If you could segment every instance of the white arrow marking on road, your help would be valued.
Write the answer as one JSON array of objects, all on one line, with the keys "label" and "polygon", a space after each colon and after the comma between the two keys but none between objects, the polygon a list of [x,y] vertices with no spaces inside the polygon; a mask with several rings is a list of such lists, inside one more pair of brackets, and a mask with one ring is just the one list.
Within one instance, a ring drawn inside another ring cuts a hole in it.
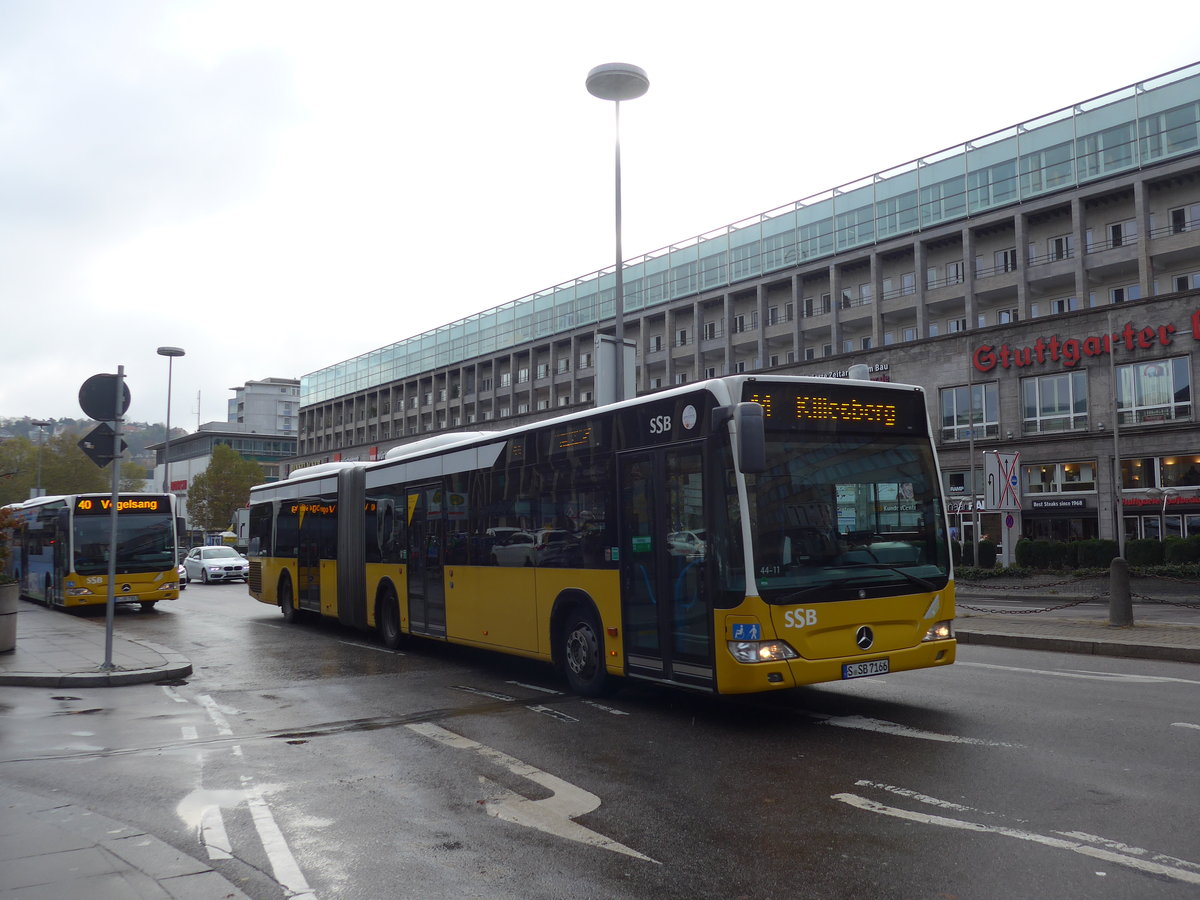
[{"label": "white arrow marking on road", "polygon": [[1032,842],[1059,849],[1064,849],[1087,856],[1183,882],[1200,885],[1200,872],[1191,872],[1180,868],[1130,856],[1099,847],[1089,846],[1084,843],[1001,826],[993,826],[886,806],[875,801],[847,793],[839,793],[830,797],[861,809],[919,823],[983,833],[990,833]]},{"label": "white arrow marking on road", "polygon": [[485,807],[492,816],[574,841],[613,851],[658,864],[657,861],[574,822],[573,818],[593,811],[601,805],[600,799],[595,795],[506,754],[432,724],[415,723],[405,726],[421,735],[456,749],[472,750],[515,774],[528,779],[552,792],[552,796],[536,801],[532,801],[497,785],[485,778],[480,778],[492,795],[486,800]]}]

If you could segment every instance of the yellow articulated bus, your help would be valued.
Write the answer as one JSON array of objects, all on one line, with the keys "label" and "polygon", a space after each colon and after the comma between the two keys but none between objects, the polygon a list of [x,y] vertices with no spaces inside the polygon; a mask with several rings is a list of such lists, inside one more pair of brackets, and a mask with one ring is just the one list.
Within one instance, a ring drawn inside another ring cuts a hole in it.
[{"label": "yellow articulated bus", "polygon": [[[50,606],[74,607],[107,605],[113,523],[111,494],[90,493],[35,498],[9,507],[16,522],[14,551],[9,561],[12,576],[20,582],[22,595]],[[152,611],[157,601],[178,599],[177,529],[173,494],[119,493],[117,499],[114,599],[115,603],[140,603],[143,610]]]},{"label": "yellow articulated bus", "polygon": [[945,509],[923,392],[919,387],[839,379],[729,376],[503,431],[443,435],[396,448],[381,462],[323,464],[252,490],[249,528],[250,594],[280,608],[288,622],[307,612],[376,632],[389,648],[416,635],[543,660],[559,666],[574,692],[595,696],[616,676],[727,694],[757,692],[950,664],[955,660],[953,584]]}]

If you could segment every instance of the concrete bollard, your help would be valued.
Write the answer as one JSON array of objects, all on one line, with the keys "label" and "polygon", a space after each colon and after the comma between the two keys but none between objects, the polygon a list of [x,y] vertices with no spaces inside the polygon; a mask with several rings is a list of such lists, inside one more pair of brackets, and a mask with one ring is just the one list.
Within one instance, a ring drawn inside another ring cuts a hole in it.
[{"label": "concrete bollard", "polygon": [[1115,627],[1127,627],[1134,625],[1130,590],[1129,569],[1127,561],[1121,557],[1115,557],[1110,564],[1110,594],[1109,625]]}]

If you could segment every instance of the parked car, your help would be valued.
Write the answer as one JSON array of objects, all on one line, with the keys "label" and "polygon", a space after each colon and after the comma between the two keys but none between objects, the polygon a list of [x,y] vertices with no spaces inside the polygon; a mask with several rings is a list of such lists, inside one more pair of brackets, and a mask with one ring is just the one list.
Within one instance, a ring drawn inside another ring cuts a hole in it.
[{"label": "parked car", "polygon": [[205,546],[193,548],[184,560],[184,565],[189,581],[198,580],[206,585],[211,582],[235,580],[248,581],[249,569],[249,561],[230,546]]},{"label": "parked car", "polygon": [[177,565],[179,588],[181,590],[186,589],[189,580],[186,568],[182,561]]},{"label": "parked car", "polygon": [[491,540],[490,559],[492,565],[505,566],[534,566],[535,550],[535,540],[534,535],[514,527],[494,527],[487,530],[487,536]]}]

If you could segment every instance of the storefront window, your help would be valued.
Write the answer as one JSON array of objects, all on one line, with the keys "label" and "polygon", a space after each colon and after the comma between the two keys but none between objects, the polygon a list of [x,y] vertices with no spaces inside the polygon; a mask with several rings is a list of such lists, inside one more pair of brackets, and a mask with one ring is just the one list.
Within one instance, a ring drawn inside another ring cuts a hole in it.
[{"label": "storefront window", "polygon": [[1173,359],[1127,365],[1117,367],[1117,399],[1120,421],[1121,426],[1191,418],[1190,377],[1189,361],[1186,356]]},{"label": "storefront window", "polygon": [[1063,463],[1025,466],[1026,492],[1030,494],[1061,493],[1079,493],[1094,492],[1096,488],[1094,462],[1067,462]]}]

